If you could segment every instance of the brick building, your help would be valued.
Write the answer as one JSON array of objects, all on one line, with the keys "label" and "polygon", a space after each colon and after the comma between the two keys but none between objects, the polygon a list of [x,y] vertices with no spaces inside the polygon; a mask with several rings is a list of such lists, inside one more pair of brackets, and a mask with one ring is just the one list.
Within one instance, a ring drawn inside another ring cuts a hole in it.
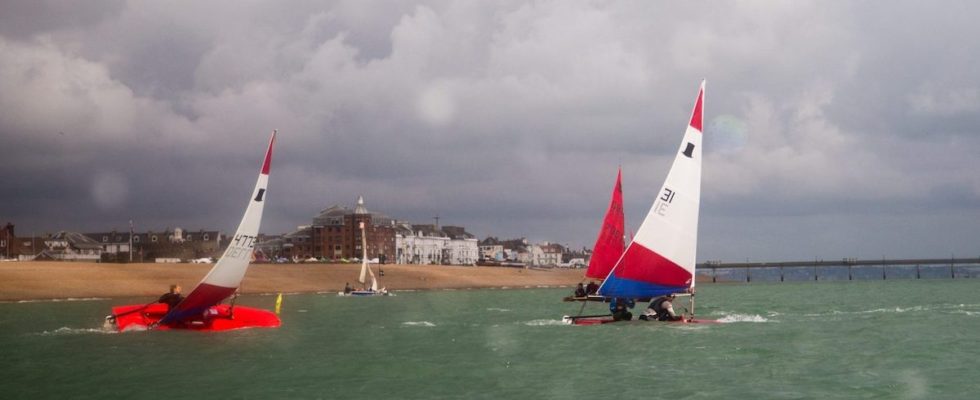
[{"label": "brick building", "polygon": [[14,234],[14,225],[8,222],[7,224],[0,229],[0,259],[17,258],[20,253],[18,243],[15,235]]},{"label": "brick building", "polygon": [[0,259],[10,259],[31,260],[42,251],[46,249],[44,242],[45,238],[32,236],[30,237],[17,237],[15,233],[15,225],[9,222],[0,228]]},{"label": "brick building", "polygon": [[314,257],[330,260],[360,258],[362,254],[362,245],[360,224],[364,222],[367,244],[367,258],[378,258],[384,260],[394,260],[395,254],[395,221],[381,213],[373,213],[368,211],[364,204],[363,197],[360,197],[354,209],[336,205],[323,210],[320,214],[313,218],[311,229]]}]

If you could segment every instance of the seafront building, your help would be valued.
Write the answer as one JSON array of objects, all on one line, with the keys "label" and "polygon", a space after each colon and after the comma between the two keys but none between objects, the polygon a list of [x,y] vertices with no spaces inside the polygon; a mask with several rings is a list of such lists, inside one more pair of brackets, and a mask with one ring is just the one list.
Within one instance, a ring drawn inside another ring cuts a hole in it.
[{"label": "seafront building", "polygon": [[34,259],[39,260],[78,261],[100,261],[102,256],[102,246],[97,242],[80,233],[74,232],[61,231],[44,240],[45,249],[40,252]]},{"label": "seafront building", "polygon": [[313,218],[311,226],[312,252],[312,257],[325,260],[358,259],[362,257],[362,232],[360,227],[363,222],[366,237],[367,253],[368,258],[377,258],[383,262],[394,258],[395,252],[395,220],[381,213],[371,212],[365,206],[363,196],[360,196],[354,209],[336,205],[323,210]]},{"label": "seafront building", "polygon": [[401,264],[434,264],[457,265],[473,265],[479,260],[479,251],[478,242],[475,236],[465,231],[465,228],[457,226],[445,226],[440,228],[436,225],[414,225],[402,222],[398,224],[396,234],[397,262]]},{"label": "seafront building", "polygon": [[160,261],[177,262],[209,257],[217,258],[228,243],[219,230],[205,230],[189,231],[178,227],[173,229],[167,228],[161,231],[132,232],[115,230],[103,232],[84,233],[83,235],[95,242],[102,248],[102,261],[111,262],[128,262],[132,251],[132,262],[149,262]]},{"label": "seafront building", "polygon": [[479,258],[478,240],[463,227],[416,224],[396,220],[383,213],[368,210],[362,195],[353,208],[337,205],[326,208],[312,218],[311,224],[298,227],[296,231],[283,235],[261,235],[256,248],[259,258],[276,262],[323,261],[351,261],[362,257],[361,226],[363,222],[368,257],[382,263],[459,265],[474,265]]},{"label": "seafront building", "polygon": [[521,264],[531,266],[569,266],[578,267],[584,264],[584,260],[578,259],[584,253],[571,252],[563,246],[556,243],[544,242],[540,244],[530,244],[526,238],[503,240],[491,236],[479,242],[479,248],[481,261],[490,265],[501,263]]}]

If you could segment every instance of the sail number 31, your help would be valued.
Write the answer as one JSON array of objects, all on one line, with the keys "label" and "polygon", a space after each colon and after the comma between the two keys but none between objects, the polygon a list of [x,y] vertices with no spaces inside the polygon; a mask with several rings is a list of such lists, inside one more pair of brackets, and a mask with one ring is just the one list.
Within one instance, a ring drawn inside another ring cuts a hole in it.
[{"label": "sail number 31", "polygon": [[664,188],[662,195],[658,199],[654,207],[654,212],[662,216],[666,215],[667,208],[672,201],[674,197],[675,193],[672,189]]}]

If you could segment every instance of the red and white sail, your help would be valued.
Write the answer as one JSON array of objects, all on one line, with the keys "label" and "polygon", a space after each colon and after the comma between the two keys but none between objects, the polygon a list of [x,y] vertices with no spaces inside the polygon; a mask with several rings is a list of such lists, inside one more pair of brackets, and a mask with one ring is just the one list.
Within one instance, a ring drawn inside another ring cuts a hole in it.
[{"label": "red and white sail", "polygon": [[197,287],[180,303],[169,312],[159,323],[165,324],[198,318],[207,309],[218,304],[235,293],[244,277],[252,256],[262,217],[265,202],[274,142],[277,132],[273,131],[256,184],[251,196],[244,215],[229,245],[220,259]]},{"label": "red and white sail", "polygon": [[623,253],[625,247],[624,240],[624,227],[625,223],[621,179],[622,173],[620,168],[618,172],[616,182],[611,197],[610,203],[594,246],[592,255],[585,275],[590,278],[603,279],[607,276]]},{"label": "red and white sail", "polygon": [[649,298],[669,293],[682,292],[694,286],[694,281],[700,198],[703,113],[705,85],[702,81],[690,120],[671,168],[650,209],[631,242],[599,290],[600,294],[607,297],[638,298]]}]

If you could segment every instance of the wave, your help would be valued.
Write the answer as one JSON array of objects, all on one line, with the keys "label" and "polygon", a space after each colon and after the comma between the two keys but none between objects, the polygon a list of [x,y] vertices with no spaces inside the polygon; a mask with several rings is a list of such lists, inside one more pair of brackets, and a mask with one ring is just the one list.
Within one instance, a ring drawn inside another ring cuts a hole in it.
[{"label": "wave", "polygon": [[409,321],[407,322],[403,322],[402,325],[409,326],[435,327],[437,325],[433,323],[428,321]]},{"label": "wave", "polygon": [[8,303],[33,303],[56,302],[68,302],[91,301],[99,301],[112,300],[108,298],[92,297],[87,297],[85,298],[64,298],[42,299],[25,300],[11,301]]},{"label": "wave", "polygon": [[767,318],[757,314],[753,315],[741,314],[730,314],[718,319],[718,321],[725,323],[744,322],[753,322],[757,323],[770,322]]},{"label": "wave", "polygon": [[44,331],[36,334],[42,336],[59,336],[64,335],[87,334],[115,334],[116,332],[112,330],[100,328],[79,328],[61,327],[51,331]]},{"label": "wave", "polygon": [[485,309],[488,311],[506,312],[510,312],[512,310],[503,308],[496,308],[493,307]]},{"label": "wave", "polygon": [[527,321],[522,324],[530,326],[563,326],[568,324],[561,320],[547,319],[539,319],[537,320]]}]

